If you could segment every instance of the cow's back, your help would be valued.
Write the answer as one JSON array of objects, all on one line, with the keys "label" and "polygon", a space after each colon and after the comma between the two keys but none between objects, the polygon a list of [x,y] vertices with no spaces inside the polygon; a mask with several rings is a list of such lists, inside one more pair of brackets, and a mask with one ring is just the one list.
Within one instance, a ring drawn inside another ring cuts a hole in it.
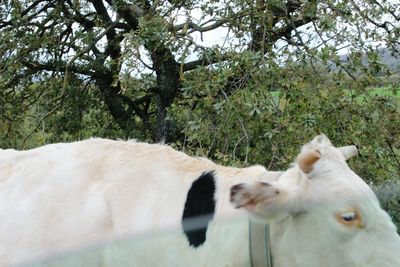
[{"label": "cow's back", "polygon": [[[221,167],[207,160],[190,157],[167,146],[138,143],[131,141],[113,141],[101,139],[91,139],[84,141],[66,144],[54,144],[27,151],[0,150],[0,216],[2,220],[0,227],[0,265],[5,265],[27,259],[44,257],[55,252],[69,250],[101,240],[163,229],[177,229],[181,226],[186,200],[194,182],[205,173],[211,173],[215,182],[215,195],[222,195],[215,205],[215,222],[211,222],[207,235],[219,229],[218,222],[219,215],[236,212],[229,206],[229,187],[233,182],[247,180],[257,177],[266,171],[260,167],[241,169]],[[175,241],[177,246],[186,247],[187,253],[211,253],[216,250],[210,247],[222,242],[224,238],[236,238],[217,234],[212,240],[196,248],[190,247],[183,233]],[[230,234],[228,227],[225,231]]]}]

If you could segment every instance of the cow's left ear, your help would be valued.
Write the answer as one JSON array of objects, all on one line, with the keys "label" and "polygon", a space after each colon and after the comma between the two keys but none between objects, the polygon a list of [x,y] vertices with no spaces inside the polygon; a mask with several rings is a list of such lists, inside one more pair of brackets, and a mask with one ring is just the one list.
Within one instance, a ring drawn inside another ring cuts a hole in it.
[{"label": "cow's left ear", "polygon": [[358,154],[358,150],[356,146],[352,145],[348,146],[339,147],[338,149],[344,157],[346,161],[350,159]]},{"label": "cow's left ear", "polygon": [[310,150],[300,153],[297,158],[297,163],[302,171],[305,173],[309,173],[313,170],[313,166],[315,162],[316,162],[320,159],[321,155],[320,151],[315,149],[316,150]]}]

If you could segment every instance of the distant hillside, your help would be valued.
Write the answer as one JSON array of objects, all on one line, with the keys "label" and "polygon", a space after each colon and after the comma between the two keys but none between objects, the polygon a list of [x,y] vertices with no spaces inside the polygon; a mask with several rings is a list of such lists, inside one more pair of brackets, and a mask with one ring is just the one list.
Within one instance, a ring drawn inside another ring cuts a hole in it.
[{"label": "distant hillside", "polygon": [[[386,65],[391,69],[394,70],[399,70],[400,72],[400,46],[397,46],[395,51],[392,50],[394,49],[386,48],[381,48],[379,49],[380,61]],[[340,60],[347,61],[349,55],[345,54],[340,56]],[[363,64],[367,65],[369,63],[365,55],[362,61],[364,63]]]},{"label": "distant hillside", "polygon": [[397,47],[396,48],[397,52],[394,52],[387,48],[383,48],[379,50],[381,61],[391,68],[391,69],[400,70],[400,46],[399,46]]}]

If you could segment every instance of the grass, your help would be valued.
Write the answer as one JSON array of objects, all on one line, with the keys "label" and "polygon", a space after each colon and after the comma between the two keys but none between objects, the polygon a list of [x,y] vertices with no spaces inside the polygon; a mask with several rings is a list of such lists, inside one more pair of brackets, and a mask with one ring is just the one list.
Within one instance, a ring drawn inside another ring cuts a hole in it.
[{"label": "grass", "polygon": [[[364,93],[360,94],[356,94],[354,95],[357,101],[367,101],[372,98],[391,98],[400,100],[400,87],[394,88],[390,86],[386,86],[384,87],[376,87],[367,89]],[[352,95],[352,93],[349,89],[349,94],[350,98]]]}]

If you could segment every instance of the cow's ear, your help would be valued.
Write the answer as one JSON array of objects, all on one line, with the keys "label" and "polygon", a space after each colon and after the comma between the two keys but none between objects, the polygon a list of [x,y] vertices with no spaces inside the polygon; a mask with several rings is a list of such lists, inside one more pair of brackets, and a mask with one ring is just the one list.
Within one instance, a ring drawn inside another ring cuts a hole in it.
[{"label": "cow's ear", "polygon": [[318,150],[309,150],[299,154],[297,158],[297,163],[302,171],[305,173],[309,173],[313,170],[313,166],[315,162],[316,162],[320,159],[321,155],[320,151]]},{"label": "cow's ear", "polygon": [[352,145],[348,146],[339,147],[338,149],[344,157],[346,161],[355,156],[358,154],[358,150],[356,146]]}]

